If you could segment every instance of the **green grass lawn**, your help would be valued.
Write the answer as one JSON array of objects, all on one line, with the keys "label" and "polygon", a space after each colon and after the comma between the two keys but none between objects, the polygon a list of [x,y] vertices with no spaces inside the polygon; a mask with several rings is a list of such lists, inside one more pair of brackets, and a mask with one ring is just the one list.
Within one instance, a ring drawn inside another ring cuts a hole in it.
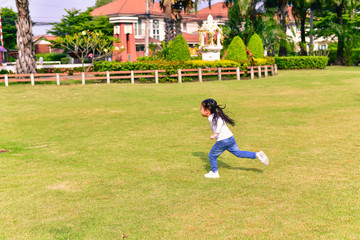
[{"label": "green grass lawn", "polygon": [[[131,239],[360,239],[360,68],[329,67],[325,70],[280,71],[278,76],[248,81],[221,81],[175,84],[104,84],[55,86],[51,85],[13,85],[0,88],[0,148],[9,152],[0,153],[0,239],[120,239],[124,232]],[[207,119],[200,116],[200,102],[210,97],[227,106],[226,111],[238,124],[231,128],[241,150],[264,151],[270,157],[270,166],[264,166],[258,160],[240,159],[226,152],[219,159],[220,179],[206,179],[202,176],[210,169],[207,154],[214,142],[210,140],[211,130]]]}]

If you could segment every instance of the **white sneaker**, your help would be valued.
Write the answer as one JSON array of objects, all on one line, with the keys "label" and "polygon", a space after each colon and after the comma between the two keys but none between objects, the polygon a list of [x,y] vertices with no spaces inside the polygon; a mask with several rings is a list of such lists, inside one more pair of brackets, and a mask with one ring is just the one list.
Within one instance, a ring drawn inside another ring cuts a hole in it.
[{"label": "white sneaker", "polygon": [[203,176],[207,177],[205,178],[219,178],[220,176],[219,177],[219,172],[218,171],[216,172],[211,171]]},{"label": "white sneaker", "polygon": [[263,151],[259,151],[261,152],[256,153],[257,160],[258,158],[263,164],[267,165],[269,164],[269,160],[268,158]]}]

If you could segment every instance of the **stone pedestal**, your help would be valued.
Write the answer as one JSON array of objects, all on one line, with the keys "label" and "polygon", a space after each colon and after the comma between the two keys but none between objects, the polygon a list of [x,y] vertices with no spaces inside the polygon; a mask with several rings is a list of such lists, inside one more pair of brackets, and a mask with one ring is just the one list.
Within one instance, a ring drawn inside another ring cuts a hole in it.
[{"label": "stone pedestal", "polygon": [[211,61],[220,60],[220,52],[223,47],[221,46],[207,46],[203,47],[204,50],[202,52],[202,60],[207,61]]}]

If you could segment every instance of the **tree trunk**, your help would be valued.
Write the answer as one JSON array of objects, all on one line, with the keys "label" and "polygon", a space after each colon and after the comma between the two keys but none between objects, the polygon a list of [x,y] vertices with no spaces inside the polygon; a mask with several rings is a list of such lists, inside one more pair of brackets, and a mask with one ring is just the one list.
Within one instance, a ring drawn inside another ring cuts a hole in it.
[{"label": "tree trunk", "polygon": [[[286,34],[287,29],[286,28],[286,22],[287,12],[288,0],[284,0],[280,2],[280,8],[278,12],[279,20],[280,18],[280,23],[283,28],[284,33]],[[283,40],[281,42],[280,40],[280,45],[279,56],[287,56],[287,50],[285,45],[287,41]]]},{"label": "tree trunk", "polygon": [[165,24],[165,45],[167,46],[170,41],[174,40],[174,27],[175,21],[172,19],[168,18],[164,18]]},{"label": "tree trunk", "polygon": [[[337,36],[338,38],[338,45],[337,54],[337,58],[335,63],[338,65],[343,65],[345,64],[344,53],[345,44],[344,39],[342,36]],[[343,17],[344,1],[342,1],[340,5],[335,4],[336,6],[335,5],[337,15],[338,23],[341,27],[343,24]]]},{"label": "tree trunk", "polygon": [[18,58],[16,61],[16,70],[18,74],[36,73],[36,61],[33,47],[32,34],[32,23],[30,18],[29,9],[29,0],[16,0],[16,4],[18,9],[18,15],[16,23],[17,31]]},{"label": "tree trunk", "polygon": [[306,13],[305,11],[305,15],[302,15],[300,20],[301,22],[301,35],[300,54],[301,56],[305,56],[307,55],[306,46],[306,41],[305,37],[306,37],[305,29]]},{"label": "tree trunk", "polygon": [[250,20],[253,26],[255,26],[257,21],[256,3],[255,0],[251,0],[250,7]]},{"label": "tree trunk", "polygon": [[169,41],[170,41],[174,40],[175,36],[175,31],[174,33],[175,27],[175,22],[173,18],[172,11],[172,4],[170,0],[167,0],[165,7],[165,19],[164,17],[165,25],[165,45],[167,46]]},{"label": "tree trunk", "polygon": [[180,12],[176,20],[175,27],[175,36],[179,35],[180,33],[181,35],[181,28],[182,18],[180,14]]}]

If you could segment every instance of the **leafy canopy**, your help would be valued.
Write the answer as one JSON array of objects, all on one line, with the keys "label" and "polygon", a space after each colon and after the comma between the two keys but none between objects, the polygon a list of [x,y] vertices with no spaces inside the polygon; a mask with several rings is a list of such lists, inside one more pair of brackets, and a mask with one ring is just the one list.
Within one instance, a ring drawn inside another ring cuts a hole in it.
[{"label": "leafy canopy", "polygon": [[100,16],[94,17],[90,14],[93,9],[89,7],[85,12],[81,12],[81,10],[74,9],[70,10],[66,9],[67,15],[64,15],[60,22],[52,24],[53,28],[47,33],[58,36],[72,35],[87,30],[91,32],[96,31],[103,31],[104,35],[111,36],[113,35],[113,24],[109,23],[109,18],[105,16]]},{"label": "leafy canopy", "polygon": [[13,9],[7,8],[2,8],[0,9],[1,13],[2,25],[3,33],[4,47],[7,49],[16,49],[17,47],[17,39],[16,35],[17,31],[16,27],[15,22],[17,19],[17,13],[12,10]]}]

